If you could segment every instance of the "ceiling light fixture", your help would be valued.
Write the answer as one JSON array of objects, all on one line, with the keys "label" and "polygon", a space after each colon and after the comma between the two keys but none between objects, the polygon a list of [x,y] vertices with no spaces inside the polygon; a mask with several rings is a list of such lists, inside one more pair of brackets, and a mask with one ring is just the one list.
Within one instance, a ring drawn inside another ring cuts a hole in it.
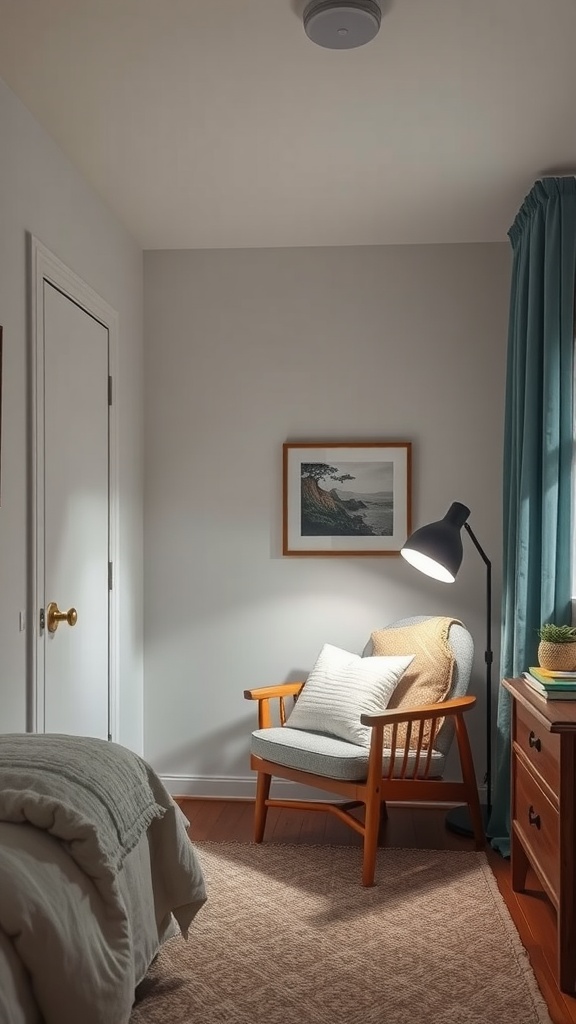
[{"label": "ceiling light fixture", "polygon": [[380,28],[381,20],[381,8],[378,0],[310,0],[304,11],[303,18],[305,32],[313,42],[325,48],[338,49],[354,48],[366,44],[376,36]]}]

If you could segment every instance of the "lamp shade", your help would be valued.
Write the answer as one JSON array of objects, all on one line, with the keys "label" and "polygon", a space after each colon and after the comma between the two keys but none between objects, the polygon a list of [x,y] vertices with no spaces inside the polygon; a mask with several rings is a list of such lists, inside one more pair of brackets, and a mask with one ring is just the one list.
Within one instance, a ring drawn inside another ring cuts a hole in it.
[{"label": "lamp shade", "polygon": [[444,582],[454,582],[462,561],[463,551],[461,536],[462,527],[470,515],[470,509],[461,503],[454,501],[444,517],[440,520],[424,526],[412,533],[401,550],[401,555],[412,565],[427,575]]}]

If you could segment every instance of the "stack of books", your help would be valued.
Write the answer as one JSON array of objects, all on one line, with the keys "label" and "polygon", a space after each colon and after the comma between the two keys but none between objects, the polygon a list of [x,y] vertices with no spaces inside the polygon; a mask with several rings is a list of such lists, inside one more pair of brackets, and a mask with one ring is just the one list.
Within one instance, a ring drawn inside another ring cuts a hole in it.
[{"label": "stack of books", "polygon": [[576,699],[576,671],[568,672],[554,672],[538,667],[532,667],[524,673],[524,677],[528,684],[538,693],[547,700],[567,700]]}]

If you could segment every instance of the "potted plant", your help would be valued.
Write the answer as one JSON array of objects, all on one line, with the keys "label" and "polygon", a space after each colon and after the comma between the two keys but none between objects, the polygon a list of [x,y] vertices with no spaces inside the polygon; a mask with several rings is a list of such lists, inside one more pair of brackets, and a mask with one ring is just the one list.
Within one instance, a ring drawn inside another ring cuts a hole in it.
[{"label": "potted plant", "polygon": [[576,627],[565,625],[557,625],[550,623],[545,623],[537,631],[539,637],[538,658],[540,667],[553,671],[571,671],[576,670]]}]

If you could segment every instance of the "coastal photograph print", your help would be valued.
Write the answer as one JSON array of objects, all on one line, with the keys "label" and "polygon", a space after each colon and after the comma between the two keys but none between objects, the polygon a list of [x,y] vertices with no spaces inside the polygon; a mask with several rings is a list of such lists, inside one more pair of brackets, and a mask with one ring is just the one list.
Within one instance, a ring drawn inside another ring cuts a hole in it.
[{"label": "coastal photograph print", "polygon": [[343,555],[397,555],[411,531],[411,442],[358,442],[326,443],[307,442],[283,444],[283,555]]}]

